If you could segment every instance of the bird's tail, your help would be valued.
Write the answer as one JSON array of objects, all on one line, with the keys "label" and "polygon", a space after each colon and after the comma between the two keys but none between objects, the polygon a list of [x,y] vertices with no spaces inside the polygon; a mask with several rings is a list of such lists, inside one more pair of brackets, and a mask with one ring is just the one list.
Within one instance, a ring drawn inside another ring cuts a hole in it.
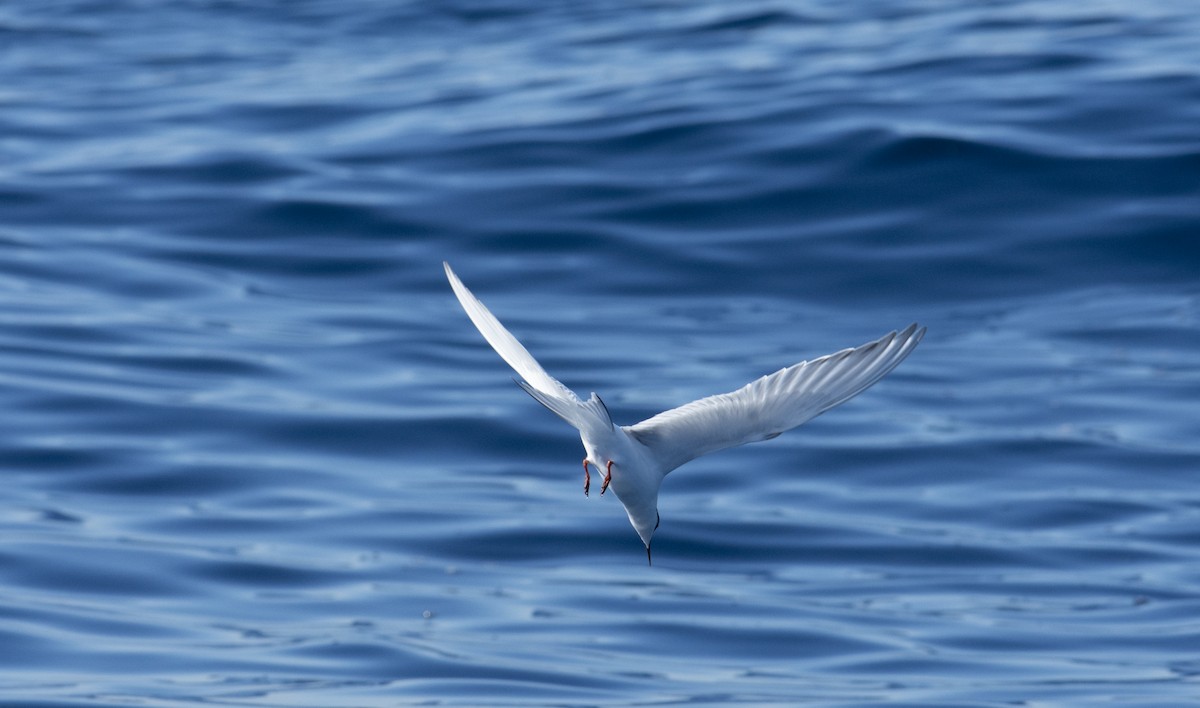
[{"label": "bird's tail", "polygon": [[585,433],[602,433],[611,431],[614,426],[606,405],[594,391],[588,401],[551,396],[540,391],[524,381],[515,381],[532,397],[565,421]]}]

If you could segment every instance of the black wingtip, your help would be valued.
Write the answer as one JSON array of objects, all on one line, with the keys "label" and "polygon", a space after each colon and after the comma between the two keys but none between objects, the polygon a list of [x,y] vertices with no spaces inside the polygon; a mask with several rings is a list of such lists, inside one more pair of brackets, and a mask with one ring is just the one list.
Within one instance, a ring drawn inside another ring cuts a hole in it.
[{"label": "black wingtip", "polygon": [[648,566],[652,566],[651,552],[651,548],[650,545],[647,545],[646,548],[648,562]]}]

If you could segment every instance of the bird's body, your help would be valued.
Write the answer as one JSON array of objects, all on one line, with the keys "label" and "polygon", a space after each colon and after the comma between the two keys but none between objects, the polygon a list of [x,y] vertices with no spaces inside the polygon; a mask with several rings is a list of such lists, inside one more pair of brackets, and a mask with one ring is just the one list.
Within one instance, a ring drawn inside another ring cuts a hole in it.
[{"label": "bird's body", "polygon": [[654,459],[649,449],[632,435],[626,427],[613,426],[610,431],[595,439],[581,438],[586,452],[585,464],[591,461],[603,461],[602,465],[607,469],[607,461],[612,461],[611,472],[611,488],[623,505],[631,523],[648,549],[652,535],[658,524],[657,502],[659,489],[667,473]]},{"label": "bird's body", "polygon": [[548,374],[457,277],[446,262],[445,272],[462,307],[487,341],[523,379],[518,382],[531,396],[579,430],[584,449],[585,494],[590,490],[590,465],[604,476],[601,495],[611,486],[650,556],[651,539],[660,521],[657,506],[659,488],[668,473],[691,459],[720,449],[773,438],[848,400],[881,379],[912,351],[926,331],[914,323],[900,333],[893,332],[874,342],[787,367],[732,392],[704,398],[664,412],[632,426],[615,426],[604,403],[594,392],[586,402]]}]

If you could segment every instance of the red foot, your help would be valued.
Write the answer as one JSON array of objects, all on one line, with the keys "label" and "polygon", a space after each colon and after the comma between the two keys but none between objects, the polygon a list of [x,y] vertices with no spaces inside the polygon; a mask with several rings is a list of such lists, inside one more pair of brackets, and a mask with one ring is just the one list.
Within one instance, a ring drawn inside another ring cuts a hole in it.
[{"label": "red foot", "polygon": [[586,456],[583,460],[583,467],[585,472],[585,476],[584,489],[585,497],[589,495],[590,485],[590,479],[589,462]]},{"label": "red foot", "polygon": [[607,464],[606,473],[602,483],[601,494],[603,496],[607,489],[611,481],[611,469],[613,465],[613,461],[609,460]]}]

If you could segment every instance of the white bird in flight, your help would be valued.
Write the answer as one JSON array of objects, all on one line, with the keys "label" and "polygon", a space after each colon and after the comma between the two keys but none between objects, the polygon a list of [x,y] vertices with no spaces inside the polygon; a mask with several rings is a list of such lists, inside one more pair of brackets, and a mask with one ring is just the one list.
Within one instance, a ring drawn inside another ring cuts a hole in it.
[{"label": "white bird in flight", "polygon": [[658,414],[632,426],[615,426],[604,403],[594,391],[586,402],[557,380],[549,375],[519,342],[471,292],[444,261],[446,275],[462,307],[489,344],[524,379],[516,381],[528,394],[578,430],[587,456],[583,459],[585,496],[590,491],[590,465],[604,471],[601,496],[611,485],[647,551],[647,563],[651,563],[651,540],[660,520],[656,502],[665,475],[692,459],[718,450],[774,438],[845,402],[879,381],[911,353],[927,330],[914,323],[898,333],[894,331],[873,342],[784,368],[732,392],[703,398]]}]

